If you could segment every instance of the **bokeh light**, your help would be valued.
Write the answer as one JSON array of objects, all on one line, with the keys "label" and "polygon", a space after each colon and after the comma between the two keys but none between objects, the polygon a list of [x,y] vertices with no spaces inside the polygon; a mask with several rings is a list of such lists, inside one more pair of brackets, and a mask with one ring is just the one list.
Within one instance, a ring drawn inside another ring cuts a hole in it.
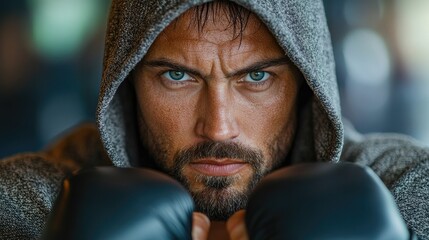
[{"label": "bokeh light", "polygon": [[411,1],[401,0],[395,0],[395,12],[397,17],[396,22],[396,37],[398,44],[398,50],[402,60],[401,63],[406,70],[412,85],[408,98],[410,102],[411,113],[412,133],[417,138],[429,143],[429,53],[429,1],[425,0],[415,0]]},{"label": "bokeh light", "polygon": [[61,58],[68,57],[78,51],[90,34],[98,25],[103,10],[96,1],[90,0],[31,0],[32,10],[32,25],[34,43],[41,54],[49,58]]},{"label": "bokeh light", "polygon": [[[63,131],[84,121],[94,121],[101,74],[104,40],[109,0],[15,0],[0,2],[0,110],[0,158],[16,153],[39,150],[57,138]],[[374,132],[397,132],[410,135],[429,144],[429,60],[429,0],[324,0],[335,56],[343,113],[361,133]]]},{"label": "bokeh light", "polygon": [[388,50],[382,38],[374,31],[367,29],[359,29],[353,31],[349,34],[346,37],[343,44],[343,51],[345,62],[345,67],[351,81],[358,81],[368,86],[368,87],[380,85],[387,81],[389,77],[391,68]]},{"label": "bokeh light", "polygon": [[396,24],[397,33],[396,37],[398,42],[399,50],[404,63],[412,75],[413,79],[418,81],[420,80],[429,81],[429,1],[425,0],[413,0],[411,5],[410,1],[402,0],[396,0],[396,13],[397,17]]}]

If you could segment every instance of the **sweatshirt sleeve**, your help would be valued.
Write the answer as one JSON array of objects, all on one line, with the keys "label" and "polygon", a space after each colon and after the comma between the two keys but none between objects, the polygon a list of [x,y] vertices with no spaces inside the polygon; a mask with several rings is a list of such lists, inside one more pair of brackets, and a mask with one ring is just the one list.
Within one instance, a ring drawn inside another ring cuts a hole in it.
[{"label": "sweatshirt sleeve", "polygon": [[0,239],[7,239],[11,240],[20,239],[38,239],[43,229],[47,217],[60,190],[62,180],[65,176],[64,172],[53,163],[44,159],[43,155],[33,154],[22,154],[0,161]]},{"label": "sweatshirt sleeve", "polygon": [[82,124],[66,133],[46,149],[42,152],[29,154],[22,154],[6,159],[0,161],[0,239],[38,239],[43,230],[46,221],[56,198],[60,191],[63,178],[67,175],[87,167],[112,165],[104,151],[98,132],[94,124]]},{"label": "sweatshirt sleeve", "polygon": [[406,136],[395,134],[381,134],[361,135],[352,130],[346,133],[344,148],[341,159],[344,161],[354,162],[363,165],[369,166],[381,179],[392,193],[404,219],[412,230],[423,240],[429,240],[429,148]]}]

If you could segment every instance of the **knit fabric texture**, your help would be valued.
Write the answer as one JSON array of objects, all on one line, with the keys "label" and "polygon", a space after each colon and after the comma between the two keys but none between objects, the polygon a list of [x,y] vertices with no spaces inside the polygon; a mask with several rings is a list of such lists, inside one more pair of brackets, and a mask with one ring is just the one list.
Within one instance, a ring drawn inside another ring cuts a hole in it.
[{"label": "knit fabric texture", "polygon": [[[36,239],[40,237],[46,220],[61,186],[61,178],[83,167],[101,165],[113,165],[119,167],[132,167],[141,166],[145,159],[139,152],[133,93],[128,77],[144,56],[158,35],[175,19],[187,10],[209,0],[112,0],[106,37],[103,71],[97,114],[97,128],[87,126],[84,130],[80,128],[47,151],[35,154],[20,155],[0,161],[0,239]],[[234,2],[250,10],[266,25],[286,54],[301,72],[311,93],[299,110],[299,117],[297,133],[291,154],[291,164],[320,161],[331,162],[347,161],[369,166],[377,173],[391,191],[407,224],[422,239],[429,239],[429,149],[407,137],[399,135],[361,135],[342,120],[334,65],[333,52],[322,0],[234,0]]]}]

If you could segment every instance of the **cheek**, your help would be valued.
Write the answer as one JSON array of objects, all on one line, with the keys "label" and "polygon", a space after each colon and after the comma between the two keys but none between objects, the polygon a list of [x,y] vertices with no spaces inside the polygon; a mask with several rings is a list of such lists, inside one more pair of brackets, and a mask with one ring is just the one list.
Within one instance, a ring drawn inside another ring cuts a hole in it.
[{"label": "cheek", "polygon": [[276,153],[273,153],[273,146],[280,144],[283,149],[288,149],[295,128],[296,112],[296,95],[297,90],[295,84],[281,87],[272,96],[265,104],[261,104],[250,108],[242,106],[242,109],[248,109],[245,111],[241,112],[241,128],[246,139],[252,139],[252,145],[262,150],[266,159],[272,159]]},{"label": "cheek", "polygon": [[253,139],[256,146],[264,146],[263,152],[266,156],[269,154],[268,149],[275,139],[279,137],[283,134],[288,132],[287,129],[289,129],[291,125],[294,121],[291,121],[295,118],[295,114],[289,106],[283,106],[279,107],[271,106],[263,109],[256,113],[246,115],[249,116],[254,116],[250,119],[245,119],[244,123],[246,131],[246,138]]},{"label": "cheek", "polygon": [[139,83],[141,84],[136,84],[136,92],[140,115],[146,126],[149,133],[147,137],[148,137],[153,139],[145,139],[145,142],[163,146],[155,146],[154,150],[160,148],[167,153],[167,161],[173,158],[174,154],[179,150],[183,148],[189,140],[192,129],[193,103],[188,100],[166,94],[150,84]]}]

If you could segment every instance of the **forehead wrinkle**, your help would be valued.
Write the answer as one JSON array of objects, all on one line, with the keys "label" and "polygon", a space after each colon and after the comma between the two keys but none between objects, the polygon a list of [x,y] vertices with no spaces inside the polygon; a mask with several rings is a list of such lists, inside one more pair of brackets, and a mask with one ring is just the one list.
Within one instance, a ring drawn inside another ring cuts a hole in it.
[{"label": "forehead wrinkle", "polygon": [[[243,64],[251,64],[252,60],[245,61],[251,59],[256,61],[270,56],[271,49],[261,49],[257,47],[264,44],[258,36],[262,34],[272,34],[264,28],[264,24],[254,15],[249,17],[249,21],[240,38],[234,38],[233,28],[224,16],[218,16],[219,21],[213,22],[210,19],[208,23],[200,32],[196,27],[192,27],[192,14],[186,13],[176,18],[159,36],[159,40],[169,47],[163,49],[160,54],[154,54],[159,57],[166,54],[172,56],[175,61],[179,61],[192,68],[200,69],[201,75],[208,77],[215,74],[225,76],[229,73],[233,72]],[[222,74],[218,71],[215,70],[221,70]]]},{"label": "forehead wrinkle", "polygon": [[[165,50],[164,54],[170,55],[177,62],[181,62],[190,67],[200,69],[201,75],[208,79],[220,74],[216,74],[217,66],[226,65],[231,61],[229,56],[233,56],[237,55],[231,52],[233,51],[229,45],[229,41],[222,43],[212,42],[206,39],[203,40],[199,39],[189,38],[172,42],[169,48]],[[230,70],[230,67],[222,67],[223,75],[226,75],[225,70]],[[171,37],[167,38],[171,40]],[[186,44],[181,44],[182,42]]]},{"label": "forehead wrinkle", "polygon": [[[204,48],[209,48],[212,44],[214,47],[219,46],[221,47],[226,44],[230,44],[230,41],[235,41],[228,37],[223,37],[231,33],[228,31],[224,31],[220,33],[216,30],[206,31],[199,33],[194,29],[188,31],[180,31],[184,29],[172,29],[168,28],[159,35],[159,39],[161,39],[172,43],[172,46],[180,43],[178,42],[184,42],[187,44],[182,44],[181,47],[185,46],[189,46],[189,50],[187,50],[192,52],[196,45],[205,45]],[[178,33],[177,30],[181,32]]]},{"label": "forehead wrinkle", "polygon": [[[199,26],[197,23],[197,17],[194,12],[197,11],[195,7],[190,9],[172,21],[167,28],[172,29],[179,29],[183,32],[188,33],[193,32],[197,39],[202,37],[208,40],[206,36],[214,31],[214,36],[218,37],[223,35],[223,38],[227,38],[223,42],[230,40],[240,40],[246,35],[251,35],[254,33],[249,33],[249,29],[255,29],[255,31],[258,31],[260,27],[264,25],[259,19],[256,15],[250,12],[244,25],[242,30],[238,29],[235,29],[234,24],[231,22],[233,21],[228,15],[228,11],[220,4],[216,11],[208,11],[207,14],[208,14],[203,26]],[[237,31],[242,32],[238,34]],[[220,31],[223,34],[219,34]],[[248,27],[252,25],[252,27]]]},{"label": "forehead wrinkle", "polygon": [[[242,41],[246,38],[251,38],[265,26],[255,14],[250,14],[242,32],[238,38],[235,34],[234,28],[229,19],[226,11],[216,11],[217,14],[216,21],[209,19],[215,16],[212,16],[207,19],[207,23],[200,31],[195,24],[195,14],[192,13],[196,9],[192,9],[187,11],[171,22],[163,32],[163,37],[170,39],[174,42],[174,37],[176,37],[178,32],[180,37],[181,37],[200,42],[203,38],[208,43],[219,45],[228,44],[232,42],[236,43],[238,49],[242,46]],[[168,36],[172,30],[176,35]],[[209,15],[216,14],[213,12],[209,12]]]}]

